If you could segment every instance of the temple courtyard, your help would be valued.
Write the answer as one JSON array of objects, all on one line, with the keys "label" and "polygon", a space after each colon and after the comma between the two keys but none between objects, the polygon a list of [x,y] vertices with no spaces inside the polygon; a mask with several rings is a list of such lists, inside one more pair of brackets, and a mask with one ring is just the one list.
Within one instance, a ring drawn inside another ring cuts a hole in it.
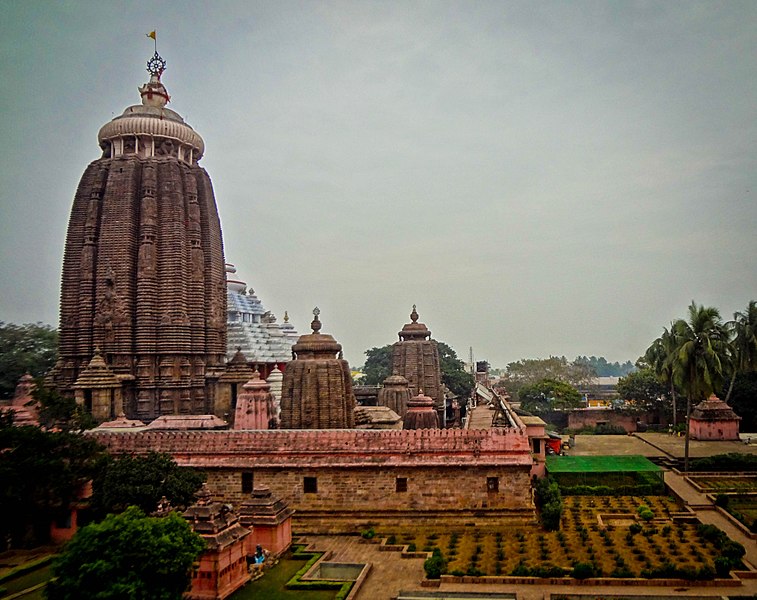
[{"label": "temple courtyard", "polygon": [[[664,480],[682,508],[692,510],[701,523],[717,525],[729,538],[742,544],[746,550],[745,566],[750,567],[750,575],[741,578],[741,584],[722,586],[709,582],[704,586],[695,582],[673,586],[662,586],[658,580],[640,581],[632,589],[608,579],[607,584],[597,585],[570,580],[565,583],[510,583],[494,583],[449,581],[444,579],[435,588],[424,584],[423,558],[402,558],[402,551],[386,551],[379,531],[376,539],[366,540],[358,536],[322,535],[303,535],[298,541],[311,549],[325,552],[329,562],[370,564],[367,576],[348,597],[357,600],[409,600],[419,598],[476,598],[480,599],[513,597],[523,600],[546,600],[570,595],[573,600],[614,597],[695,597],[699,598],[754,597],[757,593],[757,541],[751,539],[728,518],[715,508],[711,500],[677,471],[668,469],[664,472]],[[655,459],[678,461],[684,456],[684,438],[663,433],[642,433],[627,436],[609,435],[576,435],[575,446],[568,453],[574,455],[640,455]],[[690,457],[702,457],[733,452],[756,454],[757,444],[748,445],[743,442],[710,442],[690,441]],[[487,422],[487,408],[479,407],[471,424]],[[398,533],[396,544],[406,544],[410,537]],[[439,534],[449,536],[449,524],[439,526]],[[577,497],[566,498],[566,506],[570,506]],[[692,531],[685,534],[692,538],[695,525],[687,525]],[[464,523],[458,529],[465,530]]]}]

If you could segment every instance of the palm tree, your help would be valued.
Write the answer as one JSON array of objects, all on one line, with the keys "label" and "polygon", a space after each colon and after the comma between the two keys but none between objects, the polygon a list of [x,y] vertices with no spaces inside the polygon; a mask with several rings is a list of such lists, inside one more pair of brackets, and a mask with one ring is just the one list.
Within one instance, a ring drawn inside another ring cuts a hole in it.
[{"label": "palm tree", "polygon": [[677,396],[673,378],[673,364],[675,361],[677,353],[671,325],[671,331],[664,327],[663,334],[652,343],[645,353],[644,358],[646,362],[652,369],[660,382],[667,387],[669,387],[672,403],[672,407],[673,425],[677,424]]},{"label": "palm tree", "polygon": [[753,300],[749,302],[745,312],[734,312],[734,320],[728,323],[733,335],[732,347],[734,356],[733,372],[725,400],[727,404],[730,399],[736,377],[740,373],[757,371],[757,302]]},{"label": "palm tree", "polygon": [[685,455],[684,470],[688,472],[689,460],[690,417],[692,401],[698,403],[707,399],[714,391],[722,388],[729,364],[729,333],[727,327],[723,324],[718,309],[711,307],[697,306],[693,300],[689,308],[689,320],[678,319],[672,326],[672,332],[677,350],[677,358],[673,365],[673,378],[685,393],[687,398],[686,413]]}]

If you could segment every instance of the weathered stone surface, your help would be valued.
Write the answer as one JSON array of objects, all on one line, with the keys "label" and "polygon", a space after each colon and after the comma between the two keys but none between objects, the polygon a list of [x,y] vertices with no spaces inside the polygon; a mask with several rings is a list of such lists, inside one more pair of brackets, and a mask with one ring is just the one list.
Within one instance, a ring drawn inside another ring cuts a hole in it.
[{"label": "weathered stone surface", "polygon": [[409,389],[409,383],[407,379],[400,375],[391,375],[384,380],[383,386],[378,393],[378,405],[388,407],[401,417],[404,417],[407,410],[407,404],[411,397]]},{"label": "weathered stone surface", "polygon": [[261,379],[258,372],[254,371],[250,380],[245,383],[242,392],[238,395],[233,429],[275,429],[277,426],[276,409],[273,396],[270,392],[270,386],[266,381]]},{"label": "weathered stone surface", "polygon": [[435,429],[439,427],[437,412],[434,407],[433,399],[421,393],[408,401],[408,408],[403,421],[403,429],[407,430],[424,429]]},{"label": "weathered stone surface", "polygon": [[[342,516],[393,513],[414,519],[421,510],[436,515],[440,510],[461,511],[515,511],[519,514],[532,514],[530,487],[531,451],[525,429],[499,428],[487,430],[325,430],[209,431],[121,433],[97,432],[92,434],[113,453],[141,454],[152,450],[170,453],[180,465],[203,469],[208,475],[210,486],[228,502],[238,505],[248,498],[249,492],[243,492],[243,480],[251,477],[255,486],[265,486],[295,509],[295,524],[309,522],[326,526],[330,517],[350,531],[350,519],[340,520]],[[486,478],[499,477],[498,492],[489,491]],[[306,478],[315,478],[316,493],[305,492]],[[398,478],[406,478],[407,492],[398,492]]]},{"label": "weathered stone surface", "polygon": [[445,400],[442,390],[440,362],[436,341],[431,338],[431,333],[425,324],[417,322],[419,317],[414,304],[411,314],[411,323],[406,324],[399,333],[400,340],[393,345],[392,364],[392,375],[400,375],[408,380],[410,396],[415,396],[421,393],[433,399],[435,408],[440,415],[444,412]]},{"label": "weathered stone surface", "polygon": [[296,359],[288,363],[284,372],[281,402],[281,429],[321,429],[350,428],[354,427],[354,408],[356,403],[352,389],[351,375],[348,362],[341,358],[341,345],[337,343],[331,335],[320,333],[321,323],[318,318],[319,312],[317,307],[314,311],[314,319],[311,324],[312,333],[301,336],[292,349]]},{"label": "weathered stone surface", "polygon": [[250,576],[247,569],[247,557],[245,539],[250,536],[250,531],[239,523],[239,518],[231,505],[215,501],[206,483],[197,494],[197,501],[185,511],[184,516],[194,531],[202,537],[206,544],[206,549],[199,555],[197,568],[193,570],[192,586],[186,597],[192,600],[223,600],[250,580]]},{"label": "weathered stone surface", "polygon": [[[226,287],[221,229],[210,179],[197,162],[204,149],[201,138],[173,111],[147,104],[132,106],[99,132],[103,156],[87,167],[75,195],[67,232],[61,287],[59,361],[50,379],[63,392],[68,394],[99,346],[106,364],[122,382],[125,415],[148,421],[162,414],[210,413],[214,400],[214,371],[222,369],[226,350]],[[144,95],[156,98],[149,89]]]}]

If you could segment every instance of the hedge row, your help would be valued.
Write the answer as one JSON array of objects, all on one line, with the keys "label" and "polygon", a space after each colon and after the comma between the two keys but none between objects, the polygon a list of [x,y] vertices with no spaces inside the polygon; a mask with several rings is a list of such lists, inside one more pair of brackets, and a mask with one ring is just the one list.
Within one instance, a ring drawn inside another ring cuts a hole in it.
[{"label": "hedge row", "polygon": [[303,550],[303,546],[297,546],[292,554],[293,558],[301,558],[310,557],[306,564],[295,573],[285,585],[286,589],[303,590],[339,590],[335,597],[335,600],[344,600],[352,589],[354,582],[334,581],[325,580],[309,581],[301,581],[301,577],[304,576],[323,554],[320,552],[308,552]]}]

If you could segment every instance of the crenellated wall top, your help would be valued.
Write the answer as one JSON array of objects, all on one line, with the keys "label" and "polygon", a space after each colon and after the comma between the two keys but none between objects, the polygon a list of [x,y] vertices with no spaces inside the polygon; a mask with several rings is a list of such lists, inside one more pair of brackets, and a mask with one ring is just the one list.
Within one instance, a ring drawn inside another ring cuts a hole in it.
[{"label": "crenellated wall top", "polygon": [[354,430],[291,430],[148,432],[94,432],[90,434],[114,453],[145,453],[152,450],[171,454],[180,465],[204,468],[305,467],[346,467],[357,468],[381,466],[450,466],[457,465],[530,466],[532,462],[528,438],[524,430],[512,428],[499,428],[484,430],[382,430],[376,431]]}]

